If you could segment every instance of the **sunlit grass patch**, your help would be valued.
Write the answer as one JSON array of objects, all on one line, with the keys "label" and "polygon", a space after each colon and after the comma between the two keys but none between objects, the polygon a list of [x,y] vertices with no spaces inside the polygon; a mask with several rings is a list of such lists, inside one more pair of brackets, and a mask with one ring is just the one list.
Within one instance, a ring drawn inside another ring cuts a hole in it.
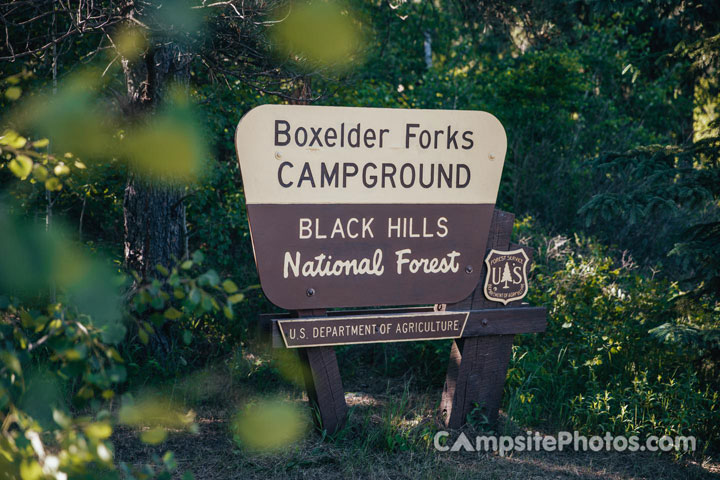
[{"label": "sunlit grass patch", "polygon": [[236,443],[251,450],[266,451],[278,450],[299,440],[309,430],[308,412],[303,410],[296,404],[278,399],[266,398],[244,406],[237,414],[232,423],[233,438]]},{"label": "sunlit grass patch", "polygon": [[132,427],[140,432],[140,440],[147,444],[154,445],[164,442],[169,431],[182,431],[197,432],[197,427],[195,423],[195,412],[191,410],[186,411],[168,399],[154,395],[143,395],[137,401],[127,396],[123,405],[118,412],[118,423]]}]

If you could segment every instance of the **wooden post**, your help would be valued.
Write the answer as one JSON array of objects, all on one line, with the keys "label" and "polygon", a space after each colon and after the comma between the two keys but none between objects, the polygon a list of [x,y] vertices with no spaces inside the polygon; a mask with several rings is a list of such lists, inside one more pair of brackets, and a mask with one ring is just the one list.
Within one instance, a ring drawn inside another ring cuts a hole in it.
[{"label": "wooden post", "polygon": [[[457,339],[453,341],[440,409],[447,427],[458,428],[463,425],[476,404],[482,408],[482,412],[491,424],[496,421],[502,397],[502,392],[508,365],[511,355],[514,335],[493,335]],[[495,209],[490,229],[487,249],[508,250],[514,219],[513,214]],[[472,295],[461,302],[446,306],[447,310],[465,310],[503,308],[501,304],[487,300],[484,296],[483,289],[484,278],[488,271],[483,263],[481,280]]]},{"label": "wooden post", "polygon": [[[303,367],[302,371],[311,408],[318,414],[312,416],[321,430],[326,430],[329,435],[334,434],[343,427],[346,420],[348,408],[345,400],[343,387],[335,352],[333,347],[313,347],[299,349],[298,354]],[[302,310],[297,312],[298,317],[326,316],[326,310],[320,310]]]},{"label": "wooden post", "polygon": [[[525,302],[506,305],[486,299],[484,291],[484,279],[487,274],[486,263],[481,263],[480,280],[475,290],[463,301],[453,304],[430,307],[391,308],[375,310],[328,311],[324,309],[300,310],[293,313],[261,315],[262,330],[275,348],[297,348],[304,367],[303,374],[310,403],[316,414],[314,418],[321,429],[332,435],[344,426],[348,411],[336,356],[332,346],[304,347],[296,341],[289,343],[280,322],[299,322],[290,317],[299,317],[325,324],[331,319],[338,322],[375,322],[381,314],[387,322],[398,322],[400,317],[426,317],[436,311],[436,317],[444,310],[465,314],[462,332],[453,342],[440,408],[448,428],[460,428],[477,404],[491,425],[496,422],[515,333],[545,332],[547,311],[541,307],[532,307]],[[524,249],[528,266],[532,260],[532,249],[509,243],[515,215],[499,210],[494,210],[486,249],[502,251]],[[335,344],[367,343],[350,336]],[[325,339],[315,345],[333,345],[329,340]],[[397,341],[397,338],[389,337],[384,341]]]}]

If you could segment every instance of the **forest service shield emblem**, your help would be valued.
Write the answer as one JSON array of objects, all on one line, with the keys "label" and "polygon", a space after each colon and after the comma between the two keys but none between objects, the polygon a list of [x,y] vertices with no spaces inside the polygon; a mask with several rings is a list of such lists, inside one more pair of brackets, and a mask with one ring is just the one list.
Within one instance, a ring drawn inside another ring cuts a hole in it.
[{"label": "forest service shield emblem", "polygon": [[528,279],[527,274],[529,266],[529,259],[523,248],[510,251],[500,251],[492,249],[485,259],[487,271],[484,288],[484,293],[487,299],[505,304],[522,299],[528,293]]}]

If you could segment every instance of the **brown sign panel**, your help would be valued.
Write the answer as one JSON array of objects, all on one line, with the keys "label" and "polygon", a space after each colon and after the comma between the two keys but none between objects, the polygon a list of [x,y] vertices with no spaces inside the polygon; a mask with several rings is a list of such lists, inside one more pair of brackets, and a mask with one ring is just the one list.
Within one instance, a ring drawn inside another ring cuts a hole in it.
[{"label": "brown sign panel", "polygon": [[350,344],[375,343],[461,338],[470,312],[431,312],[424,313],[355,316],[282,320],[277,322],[284,341],[287,348],[327,346]]},{"label": "brown sign panel", "polygon": [[477,285],[506,150],[505,132],[498,120],[486,112],[266,105],[252,110],[240,122],[235,136],[256,262],[263,289],[270,301],[283,308],[294,310],[318,308],[453,303],[467,297]]},{"label": "brown sign panel", "polygon": [[528,278],[529,258],[523,249],[508,251],[500,251],[492,249],[485,259],[487,270],[484,288],[485,295],[490,301],[502,302],[505,306],[508,302],[521,300],[528,293]]}]

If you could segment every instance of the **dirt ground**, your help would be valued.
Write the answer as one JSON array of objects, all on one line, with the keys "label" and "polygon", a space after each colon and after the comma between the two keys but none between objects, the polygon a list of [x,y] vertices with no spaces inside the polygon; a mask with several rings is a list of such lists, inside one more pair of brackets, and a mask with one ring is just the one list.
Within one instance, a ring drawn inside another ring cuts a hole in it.
[{"label": "dirt ground", "polygon": [[[246,381],[230,380],[223,368],[199,372],[182,383],[172,384],[171,395],[186,408],[192,408],[196,414],[197,432],[173,431],[161,445],[149,446],[138,441],[139,428],[120,427],[113,435],[116,459],[132,465],[151,463],[153,455],[161,456],[168,450],[173,451],[178,465],[175,477],[180,478],[189,470],[196,480],[292,478],[464,479],[469,478],[496,479],[720,479],[720,463],[712,460],[674,459],[670,454],[598,452],[516,452],[504,458],[494,453],[438,452],[432,446],[432,433],[436,430],[434,412],[440,397],[440,391],[408,392],[402,381],[373,377],[369,374],[355,375],[345,386],[352,414],[344,432],[336,439],[323,438],[311,425],[311,413],[301,389],[290,386],[268,387],[268,378]],[[299,439],[272,451],[253,450],[242,445],[234,434],[234,418],[247,402],[270,396],[281,397],[302,412],[304,425]]]}]

